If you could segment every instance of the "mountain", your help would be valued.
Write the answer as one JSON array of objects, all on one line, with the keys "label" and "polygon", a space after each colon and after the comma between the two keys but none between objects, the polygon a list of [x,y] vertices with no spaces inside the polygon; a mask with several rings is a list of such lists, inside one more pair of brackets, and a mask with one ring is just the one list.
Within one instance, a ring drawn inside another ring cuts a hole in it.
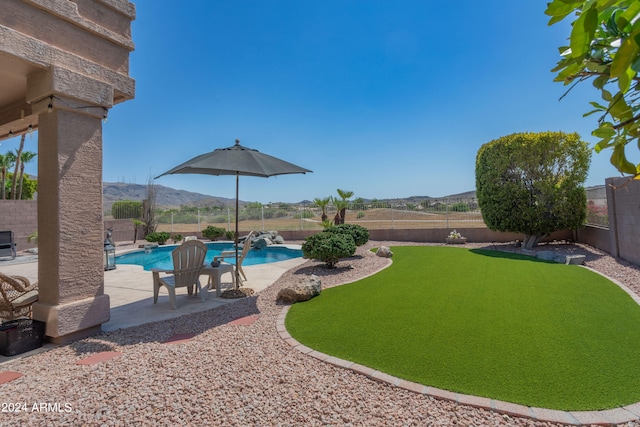
[{"label": "mountain", "polygon": [[[183,205],[204,206],[220,205],[224,206],[235,203],[235,199],[218,197],[182,190],[178,190],[165,186],[154,184],[156,192],[156,204],[161,208],[176,207]],[[103,196],[105,209],[110,209],[111,204],[116,201],[123,200],[132,200],[141,201],[147,197],[147,185],[122,183],[109,183],[105,182],[103,185]]]}]

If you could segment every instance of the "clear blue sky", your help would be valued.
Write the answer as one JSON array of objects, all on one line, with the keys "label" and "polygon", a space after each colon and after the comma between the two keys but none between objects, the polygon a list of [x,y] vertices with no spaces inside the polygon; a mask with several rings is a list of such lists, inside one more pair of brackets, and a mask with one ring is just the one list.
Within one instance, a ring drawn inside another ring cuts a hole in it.
[{"label": "clear blue sky", "polygon": [[[232,145],[237,137],[244,145],[315,171],[311,174],[264,178],[240,177],[240,200],[265,202],[291,202],[335,195],[337,188],[353,191],[358,198],[398,198],[416,195],[436,197],[475,189],[475,155],[482,144],[513,132],[565,131],[578,133],[592,145],[596,116],[581,117],[598,95],[588,84],[559,101],[567,87],[553,81],[551,70],[558,60],[558,46],[565,44],[569,33],[569,21],[548,28],[544,1],[464,0],[454,2],[425,0],[291,0],[191,1],[137,0],[137,18],[131,26],[136,50],[131,54],[130,75],[136,79],[136,99],[114,106],[104,127],[104,181],[141,183],[199,154]],[[228,198],[236,196],[233,177],[177,175],[161,177],[156,184]],[[606,177],[619,175],[609,163],[610,152],[593,155],[587,186],[603,184]],[[19,139],[3,142],[0,153],[15,147]],[[26,147],[35,152],[36,137]]]}]

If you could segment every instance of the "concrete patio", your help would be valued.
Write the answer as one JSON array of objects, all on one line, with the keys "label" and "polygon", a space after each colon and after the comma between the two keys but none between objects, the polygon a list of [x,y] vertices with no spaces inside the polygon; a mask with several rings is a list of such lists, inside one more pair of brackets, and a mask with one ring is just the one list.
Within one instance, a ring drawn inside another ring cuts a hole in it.
[{"label": "concrete patio", "polygon": [[[183,316],[216,308],[226,304],[231,304],[239,300],[216,297],[215,289],[207,290],[206,300],[202,302],[200,296],[188,296],[186,289],[177,289],[177,311],[171,308],[166,289],[161,289],[157,305],[153,303],[152,273],[134,265],[117,265],[116,270],[106,271],[104,281],[105,285],[104,294],[109,295],[111,308],[109,321],[102,325],[102,330],[107,332]],[[252,289],[257,293],[274,283],[278,278],[288,270],[306,262],[302,257],[284,261],[244,267],[248,279],[242,285]],[[4,274],[24,276],[31,281],[38,281],[38,262],[35,256],[17,257],[15,261],[0,260],[0,269]],[[43,348],[12,357],[0,356],[0,364],[18,357],[22,357],[37,353],[53,346],[53,344],[46,344]],[[222,290],[233,287],[231,273],[222,274]],[[207,276],[203,275],[200,280],[206,286]]]}]

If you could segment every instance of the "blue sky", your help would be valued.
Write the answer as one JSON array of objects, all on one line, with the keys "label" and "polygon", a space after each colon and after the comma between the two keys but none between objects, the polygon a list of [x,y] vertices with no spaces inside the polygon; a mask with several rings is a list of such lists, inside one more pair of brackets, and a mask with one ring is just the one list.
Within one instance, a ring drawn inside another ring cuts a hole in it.
[{"label": "blue sky", "polygon": [[[553,81],[551,70],[558,60],[558,46],[565,44],[569,33],[569,21],[548,27],[544,1],[464,0],[453,2],[426,0],[249,0],[227,1],[193,0],[183,3],[165,0],[137,0],[137,19],[131,24],[136,49],[130,56],[130,74],[136,81],[136,99],[114,106],[104,127],[104,181],[141,183],[199,154],[232,145],[237,137],[244,145],[315,171],[311,174],[263,178],[241,177],[240,200],[265,202],[293,202],[336,194],[336,188],[354,191],[355,197],[383,199],[413,196],[442,196],[475,189],[475,155],[482,144],[513,132],[576,131],[592,145],[596,116],[582,117],[598,94],[587,83],[559,102],[567,87]],[[156,184],[228,198],[236,196],[233,177],[177,175],[161,177]],[[587,186],[603,184],[606,177],[619,175],[609,163],[609,152],[593,155]],[[19,139],[3,142],[0,153],[15,147]],[[36,141],[27,139],[27,149],[35,151]]]}]

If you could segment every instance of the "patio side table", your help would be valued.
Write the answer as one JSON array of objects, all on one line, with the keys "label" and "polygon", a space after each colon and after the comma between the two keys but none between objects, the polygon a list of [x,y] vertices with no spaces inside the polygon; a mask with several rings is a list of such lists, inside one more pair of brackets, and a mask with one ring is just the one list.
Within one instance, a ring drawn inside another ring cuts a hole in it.
[{"label": "patio side table", "polygon": [[235,276],[234,265],[229,263],[221,263],[217,267],[213,267],[210,265],[205,265],[201,271],[201,275],[208,275],[209,277],[207,286],[210,290],[212,287],[212,279],[215,283],[216,289],[216,296],[220,297],[221,293],[221,278],[222,274],[227,273],[231,273],[233,283],[235,288]]}]

